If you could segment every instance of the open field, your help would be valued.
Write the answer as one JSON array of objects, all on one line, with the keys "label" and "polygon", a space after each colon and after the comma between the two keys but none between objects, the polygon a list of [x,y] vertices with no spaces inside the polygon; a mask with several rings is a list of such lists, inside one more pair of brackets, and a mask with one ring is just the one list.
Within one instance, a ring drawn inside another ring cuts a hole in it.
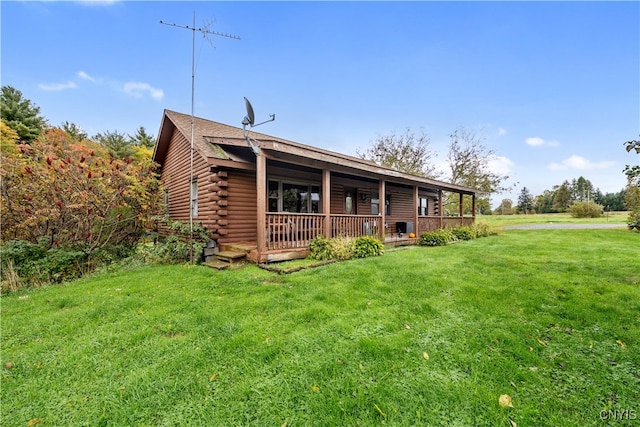
[{"label": "open field", "polygon": [[522,215],[524,214],[512,215],[477,215],[477,220],[485,222],[494,227],[499,227],[515,225],[544,224],[616,224],[625,225],[628,217],[628,212],[608,212],[600,218],[574,218],[568,213],[536,214]]},{"label": "open field", "polygon": [[[569,230],[509,231],[501,235],[435,248],[412,247],[388,253],[381,257],[342,262],[282,276],[253,266],[219,272],[201,267],[175,266],[147,267],[97,276],[56,287],[22,291],[2,297],[2,426],[127,425],[242,425],[295,426],[320,425],[477,426],[573,426],[634,425],[640,416],[640,235],[623,230]],[[510,395],[513,407],[499,406],[500,395]],[[602,415],[628,419],[602,421]]]}]

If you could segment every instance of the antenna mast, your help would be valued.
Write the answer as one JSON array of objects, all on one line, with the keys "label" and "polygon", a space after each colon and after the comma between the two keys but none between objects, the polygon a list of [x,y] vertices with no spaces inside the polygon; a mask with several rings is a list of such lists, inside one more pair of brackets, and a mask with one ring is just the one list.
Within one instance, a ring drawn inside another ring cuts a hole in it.
[{"label": "antenna mast", "polygon": [[196,19],[194,10],[193,17],[193,25],[191,26],[165,22],[161,20],[160,24],[171,26],[178,28],[192,30],[192,58],[191,89],[191,125],[190,148],[190,168],[189,191],[190,197],[189,220],[189,225],[190,233],[189,237],[190,259],[192,265],[194,260],[193,247],[193,215],[194,211],[193,196],[193,173],[194,151],[194,105],[195,83],[195,33],[198,32],[202,34],[204,38],[210,41],[209,36],[214,35],[233,39],[240,40],[239,36],[212,31],[207,28],[196,28]]}]

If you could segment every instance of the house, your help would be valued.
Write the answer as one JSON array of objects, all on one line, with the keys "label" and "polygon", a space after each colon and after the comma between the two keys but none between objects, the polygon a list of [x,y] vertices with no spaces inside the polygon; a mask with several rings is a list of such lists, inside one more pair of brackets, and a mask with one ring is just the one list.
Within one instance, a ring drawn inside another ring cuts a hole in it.
[{"label": "house", "polygon": [[[475,218],[475,200],[479,190],[398,172],[369,161],[251,131],[251,137],[258,149],[254,152],[243,135],[243,129],[195,117],[193,125],[193,169],[190,161],[191,116],[165,109],[153,157],[161,168],[161,179],[167,191],[166,209],[172,219],[188,222],[193,208],[192,221],[200,223],[207,229],[214,244],[222,251],[241,246],[254,262],[273,261],[305,256],[309,241],[319,234],[329,237],[340,235],[353,236],[374,235],[389,242],[408,239],[408,233],[418,234],[444,227],[471,224]],[[458,216],[445,216],[442,208],[443,192],[458,194],[460,202]],[[471,216],[463,216],[463,199],[471,197],[473,207]]]}]

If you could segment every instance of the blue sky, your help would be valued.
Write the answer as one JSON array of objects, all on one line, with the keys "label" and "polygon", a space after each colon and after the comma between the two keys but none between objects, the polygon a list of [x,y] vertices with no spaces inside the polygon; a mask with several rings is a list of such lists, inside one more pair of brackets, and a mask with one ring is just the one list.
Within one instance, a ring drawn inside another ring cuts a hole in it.
[{"label": "blue sky", "polygon": [[239,127],[245,114],[243,96],[250,98],[259,121],[275,112],[277,120],[256,129],[260,132],[352,155],[380,135],[404,132],[408,127],[416,133],[425,132],[444,163],[450,134],[460,126],[485,138],[484,144],[497,154],[492,167],[509,175],[512,191],[492,197],[495,206],[504,197],[515,201],[524,185],[535,195],[562,182],[583,176],[604,192],[619,192],[625,185],[624,164],[637,164],[638,158],[623,149],[624,140],[637,139],[640,132],[640,2],[134,2],[1,2],[1,83],[15,87],[35,103],[52,126],[67,121],[78,124],[91,135],[108,130],[132,133],[141,125],[156,136],[164,108],[191,113],[191,31],[159,24],[159,20],[190,26],[196,13],[196,26],[239,36],[241,40],[196,35],[195,115]]}]

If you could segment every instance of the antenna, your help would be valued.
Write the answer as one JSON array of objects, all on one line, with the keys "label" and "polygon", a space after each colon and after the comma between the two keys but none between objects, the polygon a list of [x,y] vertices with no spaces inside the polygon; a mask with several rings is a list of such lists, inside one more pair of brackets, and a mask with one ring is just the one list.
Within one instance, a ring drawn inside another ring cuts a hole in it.
[{"label": "antenna", "polygon": [[191,126],[190,149],[190,176],[189,183],[190,199],[189,220],[190,236],[189,240],[190,254],[190,263],[193,264],[193,221],[194,207],[192,195],[194,151],[194,104],[195,82],[195,33],[199,32],[210,42],[209,36],[213,35],[240,40],[240,37],[232,35],[209,30],[210,23],[203,28],[196,28],[196,20],[194,11],[193,16],[193,26],[184,25],[180,25],[173,23],[167,23],[161,20],[160,24],[171,26],[178,28],[192,30],[192,62],[191,85]]},{"label": "antenna", "polygon": [[244,118],[242,122],[243,126],[243,134],[248,144],[256,156],[259,156],[261,153],[259,147],[252,142],[256,142],[249,137],[246,127],[248,125],[252,128],[275,120],[275,114],[270,114],[270,119],[257,124],[255,124],[255,116],[253,108],[249,100],[245,97],[244,97],[247,114]]}]

